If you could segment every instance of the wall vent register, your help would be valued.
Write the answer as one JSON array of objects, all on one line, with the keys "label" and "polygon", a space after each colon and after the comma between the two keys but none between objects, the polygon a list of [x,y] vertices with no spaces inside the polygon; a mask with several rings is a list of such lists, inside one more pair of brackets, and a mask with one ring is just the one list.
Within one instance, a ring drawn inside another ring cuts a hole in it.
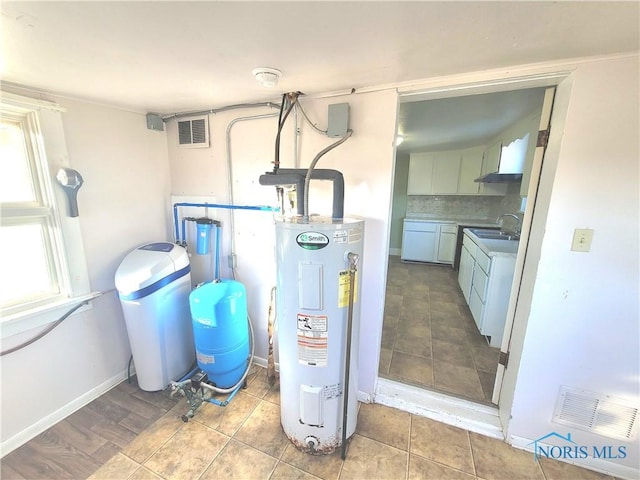
[{"label": "wall vent register", "polygon": [[553,422],[567,425],[609,437],[624,440],[629,440],[636,436],[637,430],[638,408],[630,405],[628,401],[603,394],[570,387],[562,386],[556,406],[553,418]]},{"label": "wall vent register", "polygon": [[197,117],[181,120],[178,121],[178,142],[180,147],[185,148],[204,148],[209,147],[209,136],[208,119],[207,115],[202,117]]}]

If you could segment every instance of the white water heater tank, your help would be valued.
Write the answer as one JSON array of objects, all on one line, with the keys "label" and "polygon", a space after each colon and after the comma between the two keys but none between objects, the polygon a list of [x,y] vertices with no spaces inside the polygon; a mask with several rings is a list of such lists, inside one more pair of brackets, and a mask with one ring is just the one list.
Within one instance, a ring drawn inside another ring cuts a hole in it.
[{"label": "white water heater tank", "polygon": [[364,220],[352,218],[336,220],[326,217],[313,217],[305,224],[299,217],[276,219],[277,301],[281,405],[281,423],[286,435],[299,450],[314,454],[329,454],[342,444],[343,407],[345,389],[348,388],[346,439],[355,432],[357,420],[357,397],[358,347],[360,316],[360,271],[356,271],[353,308],[349,384],[345,386],[345,370],[350,280],[348,253],[353,253],[361,257],[363,252]]}]

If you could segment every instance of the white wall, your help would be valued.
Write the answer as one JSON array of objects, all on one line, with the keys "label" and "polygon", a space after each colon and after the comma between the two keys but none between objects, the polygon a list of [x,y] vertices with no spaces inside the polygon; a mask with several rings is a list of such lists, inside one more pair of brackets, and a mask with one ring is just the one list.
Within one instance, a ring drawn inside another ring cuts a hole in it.
[{"label": "white wall", "polygon": [[[368,326],[361,329],[361,358],[360,390],[370,394],[374,391],[381,331],[385,281],[388,228],[392,182],[393,143],[395,132],[396,95],[393,90],[375,93],[358,94],[328,99],[301,99],[306,112],[321,128],[326,128],[328,104],[348,102],[351,110],[350,125],[354,132],[353,136],[343,144],[325,155],[318,163],[317,168],[332,168],[343,172],[345,179],[345,213],[364,217],[366,221],[364,253],[361,269],[363,281],[361,321]],[[256,356],[266,359],[267,341],[266,327],[270,288],[275,284],[274,229],[271,213],[237,212],[236,217],[236,252],[238,259],[238,279],[246,285],[249,310],[256,334]],[[221,204],[229,199],[226,183],[225,130],[232,119],[249,115],[269,113],[267,108],[231,111],[210,116],[211,149],[179,149],[176,144],[176,121],[169,124],[168,136],[173,194],[214,195]],[[232,129],[231,138],[235,204],[275,204],[274,187],[263,187],[258,184],[259,175],[272,169],[277,117],[237,123]],[[298,141],[300,167],[307,167],[318,152],[335,141],[317,133],[303,123]],[[330,182],[312,182],[310,193],[310,213],[331,214]],[[293,114],[287,122],[281,145],[281,167],[294,167]],[[230,231],[228,213],[220,210],[217,214],[223,223],[223,255],[228,255]]]},{"label": "white wall", "polygon": [[[169,172],[165,133],[147,130],[144,115],[60,98],[48,98],[67,108],[63,120],[70,165],[81,173],[85,181],[78,194],[79,218],[92,291],[114,289],[114,272],[126,253],[135,246],[151,240],[166,239],[166,216],[165,201],[169,193]],[[92,309],[71,316],[48,335],[30,346],[1,358],[1,418],[2,454],[6,453],[91,400],[125,378],[130,351],[122,313],[117,295],[112,291],[92,301]],[[2,339],[3,350],[16,345],[38,333],[40,328]]]},{"label": "white wall", "polygon": [[[545,159],[542,187],[535,211],[548,212],[542,224],[534,224],[534,263],[538,254],[537,272],[524,273],[523,284],[532,291],[524,307],[517,316],[512,348],[522,349],[521,363],[507,370],[507,375],[517,376],[508,434],[514,442],[523,444],[523,439],[536,439],[552,431],[573,432],[573,439],[584,445],[627,445],[628,457],[610,462],[638,470],[640,445],[637,434],[628,442],[610,439],[551,422],[560,386],[569,386],[618,397],[640,407],[639,309],[638,304],[639,278],[639,126],[638,57],[628,57],[581,64],[559,88],[559,108],[566,112],[566,119],[558,119],[555,110],[549,153]],[[570,249],[574,228],[594,228],[593,244],[590,253],[573,253]]]},{"label": "white wall", "polygon": [[403,222],[407,209],[407,191],[409,163],[410,154],[404,154],[396,153],[394,180],[390,232],[390,248],[393,248],[400,252],[402,245]]}]

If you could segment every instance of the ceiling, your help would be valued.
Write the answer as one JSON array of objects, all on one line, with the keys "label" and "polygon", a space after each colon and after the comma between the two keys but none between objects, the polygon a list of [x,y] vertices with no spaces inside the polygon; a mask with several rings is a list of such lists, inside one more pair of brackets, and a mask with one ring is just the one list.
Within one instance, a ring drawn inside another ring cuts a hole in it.
[{"label": "ceiling", "polygon": [[[2,0],[1,5],[1,53],[0,72],[3,82],[20,84],[64,96],[124,107],[132,110],[166,114],[192,110],[214,108],[235,103],[276,99],[283,92],[298,90],[308,94],[356,89],[487,69],[569,58],[639,50],[639,2],[451,2],[165,2],[15,2]],[[279,68],[284,74],[279,84],[271,89],[259,86],[250,72],[258,66]]]},{"label": "ceiling", "polygon": [[542,105],[545,88],[526,89],[449,98],[401,103],[398,118],[398,131],[405,139],[397,148],[398,153],[405,153],[425,151],[441,151],[465,148],[485,144],[507,128],[526,116]]}]

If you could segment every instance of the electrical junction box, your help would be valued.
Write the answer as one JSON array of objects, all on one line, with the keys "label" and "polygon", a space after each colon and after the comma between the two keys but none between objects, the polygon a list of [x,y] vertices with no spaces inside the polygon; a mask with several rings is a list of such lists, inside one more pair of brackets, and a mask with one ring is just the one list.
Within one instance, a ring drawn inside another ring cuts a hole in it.
[{"label": "electrical junction box", "polygon": [[148,129],[153,130],[160,131],[164,131],[164,123],[162,117],[156,114],[149,113],[146,115],[147,127]]},{"label": "electrical junction box", "polygon": [[346,135],[349,128],[349,121],[350,107],[348,103],[342,103],[338,104],[333,104],[328,106],[328,119],[327,136],[332,137],[343,137]]}]

